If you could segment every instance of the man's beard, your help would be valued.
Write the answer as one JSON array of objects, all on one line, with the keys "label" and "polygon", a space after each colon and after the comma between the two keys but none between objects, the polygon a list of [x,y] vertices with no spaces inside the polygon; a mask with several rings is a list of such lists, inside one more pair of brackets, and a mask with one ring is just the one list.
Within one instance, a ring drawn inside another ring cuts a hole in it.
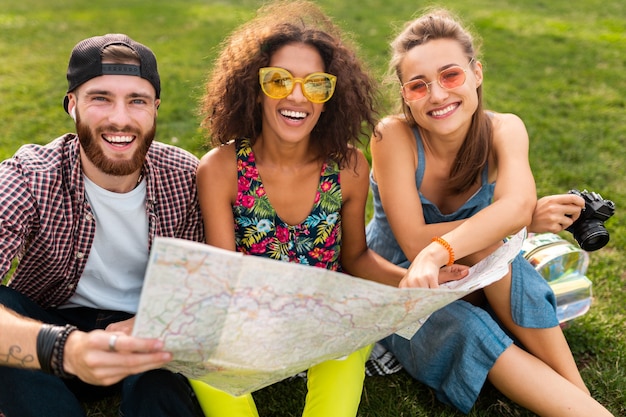
[{"label": "man's beard", "polygon": [[[80,117],[77,117],[76,128],[83,151],[86,156],[93,164],[97,168],[108,175],[119,176],[129,175],[141,169],[144,163],[145,157],[154,138],[156,130],[156,117],[152,128],[143,135],[131,128],[116,129],[111,127],[104,127],[104,129],[98,129],[95,133],[96,139],[90,127],[80,122]],[[117,131],[135,135],[135,141],[139,141],[140,145],[129,160],[115,160],[110,158],[105,155],[100,144],[100,137],[104,131],[113,132]]]}]

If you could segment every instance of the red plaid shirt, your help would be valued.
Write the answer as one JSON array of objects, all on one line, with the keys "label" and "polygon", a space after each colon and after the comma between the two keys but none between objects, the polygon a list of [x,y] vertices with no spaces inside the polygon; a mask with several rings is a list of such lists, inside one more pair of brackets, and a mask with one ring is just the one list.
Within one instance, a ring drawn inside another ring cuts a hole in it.
[{"label": "red plaid shirt", "polygon": [[[83,272],[94,238],[96,226],[89,203],[85,197],[84,183],[79,154],[79,141],[75,134],[67,134],[46,145],[26,145],[20,148],[14,156],[0,164],[0,274],[5,277],[15,257],[19,258],[19,263],[8,284],[46,308],[61,305],[71,297]],[[155,236],[173,237],[204,242],[203,226],[197,199],[196,178],[197,158],[184,150],[153,141],[144,165],[144,176],[147,182],[146,209],[149,221],[149,247]]]}]

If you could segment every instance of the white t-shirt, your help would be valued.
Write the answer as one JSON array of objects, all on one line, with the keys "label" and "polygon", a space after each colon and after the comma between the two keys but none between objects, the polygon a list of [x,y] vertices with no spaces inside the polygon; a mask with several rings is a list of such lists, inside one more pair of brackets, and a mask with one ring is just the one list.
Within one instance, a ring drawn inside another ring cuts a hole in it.
[{"label": "white t-shirt", "polygon": [[64,307],[82,306],[136,313],[149,254],[148,245],[148,219],[145,206],[146,186],[145,180],[129,193],[116,193],[101,188],[85,177],[85,191],[96,222],[95,238],[86,263],[85,269],[80,279],[75,293]]}]

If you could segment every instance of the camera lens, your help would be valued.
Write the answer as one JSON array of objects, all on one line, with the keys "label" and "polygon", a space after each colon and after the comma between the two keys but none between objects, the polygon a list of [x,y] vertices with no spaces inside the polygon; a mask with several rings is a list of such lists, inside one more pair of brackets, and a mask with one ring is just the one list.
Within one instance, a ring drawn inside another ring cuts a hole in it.
[{"label": "camera lens", "polygon": [[581,248],[587,251],[594,251],[599,249],[603,247],[608,243],[609,239],[609,234],[607,230],[602,226],[598,226],[596,227],[590,228],[583,231],[577,231],[581,233],[574,233],[574,237],[577,241]]}]

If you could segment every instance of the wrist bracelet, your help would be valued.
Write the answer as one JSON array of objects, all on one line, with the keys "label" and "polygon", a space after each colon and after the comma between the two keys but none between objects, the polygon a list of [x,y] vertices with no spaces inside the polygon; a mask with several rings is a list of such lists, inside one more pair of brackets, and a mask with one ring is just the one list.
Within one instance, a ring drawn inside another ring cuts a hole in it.
[{"label": "wrist bracelet", "polygon": [[51,363],[51,367],[54,374],[55,375],[62,378],[70,378],[74,376],[66,373],[63,366],[64,352],[65,345],[68,337],[71,332],[76,331],[78,327],[68,324],[61,328],[58,334],[54,345]]},{"label": "wrist bracelet", "polygon": [[52,373],[51,364],[53,348],[57,333],[55,326],[47,324],[43,324],[37,336],[36,347],[37,355],[41,370],[46,373],[50,374]]},{"label": "wrist bracelet", "polygon": [[55,375],[64,378],[72,377],[64,371],[63,364],[64,347],[68,337],[71,332],[78,329],[74,326],[70,325],[60,326],[56,326],[48,324],[43,324],[37,336],[36,349],[39,362],[42,371],[46,373]]},{"label": "wrist bracelet", "polygon": [[432,238],[432,242],[434,242],[438,243],[444,247],[448,252],[449,256],[446,266],[449,266],[453,264],[455,260],[454,251],[450,244],[444,239],[440,237],[437,236]]}]

